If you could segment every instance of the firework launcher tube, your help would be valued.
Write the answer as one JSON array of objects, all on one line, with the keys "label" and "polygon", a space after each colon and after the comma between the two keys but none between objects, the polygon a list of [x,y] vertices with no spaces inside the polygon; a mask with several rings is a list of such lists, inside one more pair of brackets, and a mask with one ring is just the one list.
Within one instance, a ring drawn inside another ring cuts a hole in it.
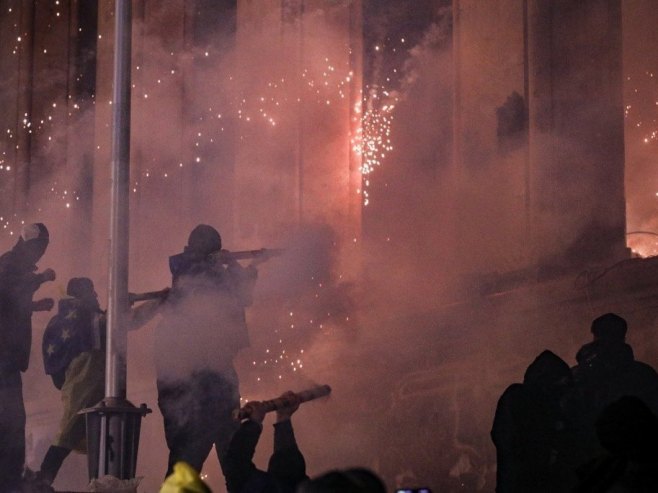
[{"label": "firework launcher tube", "polygon": [[[322,397],[328,396],[331,392],[331,387],[328,385],[321,385],[295,393],[301,403],[307,402]],[[279,397],[278,398],[261,402],[262,408],[266,413],[285,408],[291,405],[291,403],[288,399]],[[235,418],[239,420],[249,418],[250,414],[249,409],[241,408],[235,412]]]},{"label": "firework launcher tube", "polygon": [[[232,251],[223,250],[210,254],[206,259],[211,263],[217,265],[225,265],[240,260],[254,260],[254,263],[260,263],[276,256],[282,255],[285,250],[276,248],[269,249],[264,248],[256,250]],[[180,253],[169,257],[169,265],[171,273],[175,276],[183,272],[192,265],[193,261],[184,253]]]},{"label": "firework launcher tube", "polygon": [[284,249],[272,248],[261,248],[263,249],[239,251],[222,251],[212,255],[213,259],[224,264],[232,261],[254,259],[263,260],[267,260],[272,257],[283,255]]},{"label": "firework launcher tube", "polygon": [[144,301],[158,299],[162,299],[166,298],[169,292],[170,288],[166,288],[158,291],[154,291],[139,293],[129,293],[129,302],[132,304],[140,301]]}]

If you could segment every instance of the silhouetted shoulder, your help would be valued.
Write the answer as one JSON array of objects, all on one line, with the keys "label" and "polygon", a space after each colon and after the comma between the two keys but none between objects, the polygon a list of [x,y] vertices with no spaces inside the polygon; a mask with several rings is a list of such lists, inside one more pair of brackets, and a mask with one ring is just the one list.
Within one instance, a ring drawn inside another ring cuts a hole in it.
[{"label": "silhouetted shoulder", "polygon": [[654,378],[658,380],[658,372],[650,365],[646,363],[639,361],[635,361],[634,368],[635,371],[647,377]]},{"label": "silhouetted shoulder", "polygon": [[528,400],[527,390],[522,383],[514,383],[507,387],[499,399],[496,408],[491,434],[492,440],[496,443],[503,439],[506,434],[509,434],[509,428],[514,423],[518,424],[520,420],[518,414],[527,408],[526,403]]},{"label": "silhouetted shoulder", "polygon": [[519,383],[515,383],[508,386],[501,396],[499,400],[501,401],[515,398],[526,395],[526,390],[523,385],[524,384]]}]

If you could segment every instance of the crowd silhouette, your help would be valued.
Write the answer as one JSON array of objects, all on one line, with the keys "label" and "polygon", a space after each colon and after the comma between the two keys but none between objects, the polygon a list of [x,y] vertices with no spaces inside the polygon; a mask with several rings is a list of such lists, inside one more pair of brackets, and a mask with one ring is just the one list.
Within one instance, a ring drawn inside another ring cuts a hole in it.
[{"label": "crowd silhouette", "polygon": [[[245,315],[257,277],[256,261],[244,268],[222,246],[220,234],[211,226],[201,224],[191,231],[184,251],[169,258],[173,287],[161,291],[163,297],[131,310],[130,326],[135,329],[159,313],[162,319],[156,330],[156,355],[180,354],[181,358],[156,358],[158,403],[164,419],[164,430],[170,454],[162,493],[210,491],[198,475],[214,445],[229,493],[378,493],[387,491],[381,479],[372,471],[362,468],[333,470],[312,479],[307,476],[305,459],[296,441],[291,419],[302,401],[290,391],[281,396],[282,406],[276,409],[273,452],[266,469],[260,469],[252,462],[267,411],[260,401],[246,403],[244,418],[239,422],[232,412],[239,407],[239,382],[232,361],[239,350],[249,345]],[[584,344],[575,355],[577,364],[572,368],[554,352],[545,349],[527,367],[522,382],[509,385],[498,400],[490,435],[497,452],[496,492],[501,493],[641,493],[658,491],[658,374],[651,366],[636,360],[632,347],[626,341],[627,321],[615,313],[606,313],[591,322],[592,340]],[[101,310],[92,280],[84,277],[70,278],[66,293],[45,332],[43,343],[44,368],[62,394],[64,406],[60,435],[47,451],[40,469],[27,483],[23,473],[25,457],[25,411],[22,392],[22,374],[29,366],[32,331],[31,313],[53,309],[54,299],[32,300],[41,285],[56,278],[52,268],[37,274],[37,264],[48,247],[49,233],[42,223],[26,225],[13,249],[0,257],[0,453],[0,492],[53,491],[51,486],[63,461],[72,450],[84,450],[84,425],[77,412],[103,398],[105,347],[105,312]]]},{"label": "crowd silhouette", "polygon": [[607,313],[593,320],[591,327],[593,340],[580,348],[576,356],[577,365],[571,368],[553,352],[545,349],[527,368],[522,382],[510,385],[499,399],[491,433],[497,454],[497,493],[530,493],[567,492],[589,493],[658,491],[658,420],[658,375],[652,367],[635,359],[631,346],[626,343],[627,321],[613,313]]}]

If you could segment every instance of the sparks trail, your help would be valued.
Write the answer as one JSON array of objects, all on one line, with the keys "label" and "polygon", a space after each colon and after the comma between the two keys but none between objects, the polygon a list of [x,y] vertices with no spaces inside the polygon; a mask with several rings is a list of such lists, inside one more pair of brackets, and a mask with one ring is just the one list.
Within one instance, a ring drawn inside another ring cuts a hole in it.
[{"label": "sparks trail", "polygon": [[640,77],[636,77],[627,76],[626,81],[633,88],[627,98],[627,102],[624,107],[624,116],[628,120],[631,127],[640,133],[640,139],[643,144],[648,144],[658,142],[658,78],[653,71],[648,70]]},{"label": "sparks trail", "polygon": [[305,295],[287,305],[284,312],[278,315],[276,323],[279,327],[263,332],[273,335],[274,339],[264,343],[261,349],[255,352],[250,366],[254,372],[255,381],[261,386],[270,385],[274,382],[282,381],[295,375],[304,373],[305,361],[308,356],[305,346],[317,337],[324,337],[353,331],[355,327],[354,306],[350,284],[339,274],[336,278],[319,282],[315,277],[311,279],[312,286]]},{"label": "sparks trail", "polygon": [[[363,195],[363,205],[367,206],[369,202],[369,194],[367,189],[370,185],[369,176],[375,169],[381,165],[387,154],[393,150],[391,139],[391,127],[395,105],[383,102],[376,89],[370,91],[367,101],[358,102],[355,106],[356,119],[358,126],[352,141],[352,151],[361,158],[360,171],[364,178],[364,185],[361,191]],[[389,97],[388,93],[383,90],[383,96]],[[362,110],[365,103],[366,109]]]}]

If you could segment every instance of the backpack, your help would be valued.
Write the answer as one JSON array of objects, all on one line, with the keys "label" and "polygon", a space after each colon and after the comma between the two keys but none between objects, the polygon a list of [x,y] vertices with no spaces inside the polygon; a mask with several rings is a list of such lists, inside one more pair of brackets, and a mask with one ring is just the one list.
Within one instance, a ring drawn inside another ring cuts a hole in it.
[{"label": "backpack", "polygon": [[59,312],[49,321],[44,332],[42,343],[42,353],[45,373],[51,376],[56,389],[61,389],[65,379],[66,371],[73,360],[81,353],[90,350],[93,346],[90,332],[92,316],[88,311],[79,309],[74,299],[64,299],[60,301]]}]

